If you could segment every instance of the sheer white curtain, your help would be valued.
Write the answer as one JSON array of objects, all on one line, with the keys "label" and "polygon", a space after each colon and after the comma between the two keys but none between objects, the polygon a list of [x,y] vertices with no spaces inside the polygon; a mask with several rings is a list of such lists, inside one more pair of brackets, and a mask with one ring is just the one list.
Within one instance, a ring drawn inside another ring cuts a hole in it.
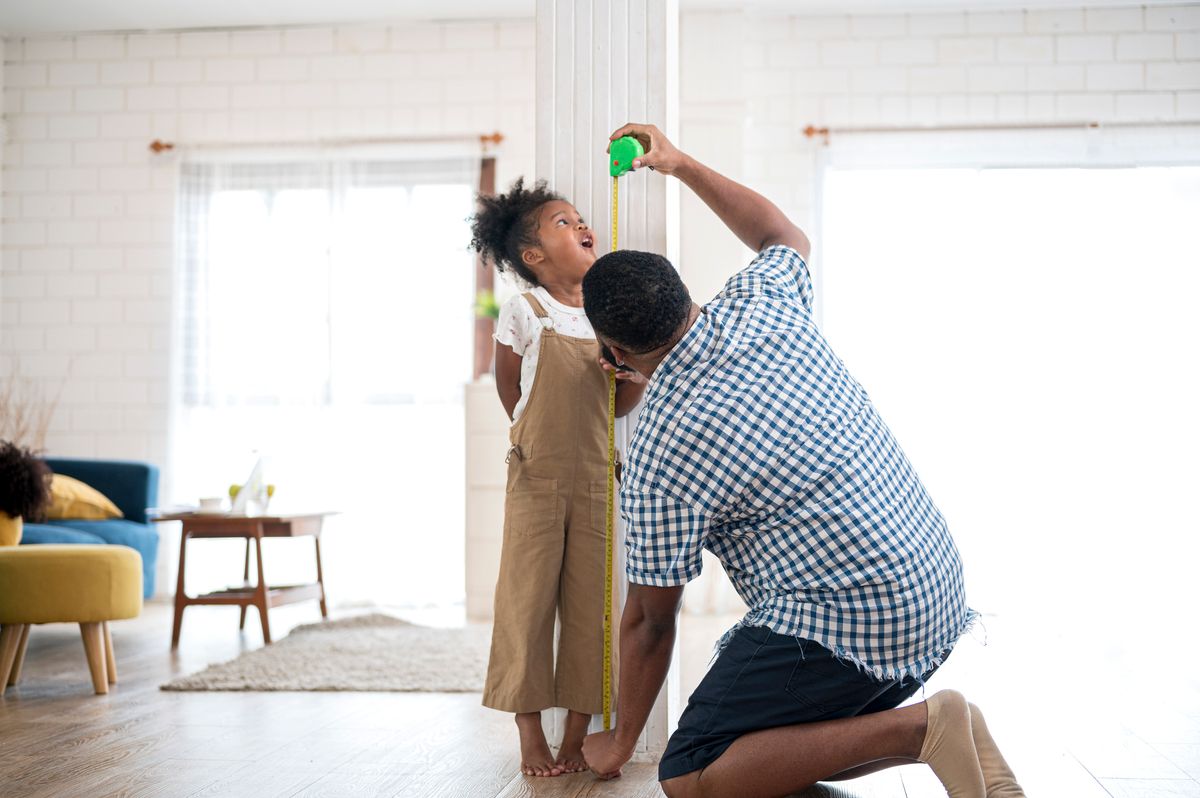
[{"label": "sheer white curtain", "polygon": [[[466,248],[478,179],[479,153],[404,153],[347,150],[275,154],[205,153],[186,158],[180,165],[177,372],[172,435],[172,500],[182,503],[227,492],[228,486],[244,479],[257,456],[266,457],[268,481],[278,486],[273,509],[337,510],[322,543],[328,594],[335,605],[374,603],[413,606],[446,605],[462,601],[463,479],[462,385],[471,377],[473,258]],[[241,581],[239,546],[214,542],[189,550],[189,591]],[[269,582],[307,581],[313,574],[311,543],[271,540],[266,557]]]}]

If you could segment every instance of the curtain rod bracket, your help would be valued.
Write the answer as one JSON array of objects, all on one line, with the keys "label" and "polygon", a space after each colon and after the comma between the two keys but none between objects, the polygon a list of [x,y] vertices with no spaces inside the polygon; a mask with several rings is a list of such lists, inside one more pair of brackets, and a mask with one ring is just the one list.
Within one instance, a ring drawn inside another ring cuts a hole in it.
[{"label": "curtain rod bracket", "polygon": [[804,128],[803,132],[806,137],[811,139],[817,136],[821,136],[825,145],[829,145],[830,131],[829,127],[817,127],[811,124],[810,124]]},{"label": "curtain rod bracket", "polygon": [[498,145],[502,143],[504,139],[504,135],[497,131],[490,134],[483,134],[479,136],[480,142],[484,152],[487,153],[489,150],[489,145]]}]

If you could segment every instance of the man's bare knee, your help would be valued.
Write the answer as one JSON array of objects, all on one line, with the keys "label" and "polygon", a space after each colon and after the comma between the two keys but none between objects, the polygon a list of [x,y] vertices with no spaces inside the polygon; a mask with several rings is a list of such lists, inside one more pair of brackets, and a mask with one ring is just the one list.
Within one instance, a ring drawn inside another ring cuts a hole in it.
[{"label": "man's bare knee", "polygon": [[697,770],[683,775],[662,781],[660,785],[667,798],[702,798],[702,793],[699,784],[699,778],[701,771]]}]

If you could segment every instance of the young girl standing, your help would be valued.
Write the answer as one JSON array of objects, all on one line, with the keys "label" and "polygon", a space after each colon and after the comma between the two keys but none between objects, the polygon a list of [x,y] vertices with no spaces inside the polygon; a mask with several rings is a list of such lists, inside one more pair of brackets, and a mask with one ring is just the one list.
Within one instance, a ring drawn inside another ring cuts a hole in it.
[{"label": "young girl standing", "polygon": [[[591,714],[602,712],[603,626],[607,443],[607,365],[583,309],[582,278],[596,258],[596,237],[575,208],[540,182],[527,189],[519,178],[505,195],[479,197],[480,208],[472,226],[472,245],[487,263],[529,285],[530,290],[507,301],[500,311],[495,338],[495,370],[498,395],[511,420],[503,542],[490,658],[483,705],[515,714],[520,736],[522,773],[548,777],[587,769],[580,750]],[[638,403],[646,385],[637,373],[618,372],[616,415],[623,416]],[[566,707],[568,716],[557,759],[552,755],[541,725],[541,711],[553,707]],[[556,612],[561,625],[556,657],[553,646]]]}]

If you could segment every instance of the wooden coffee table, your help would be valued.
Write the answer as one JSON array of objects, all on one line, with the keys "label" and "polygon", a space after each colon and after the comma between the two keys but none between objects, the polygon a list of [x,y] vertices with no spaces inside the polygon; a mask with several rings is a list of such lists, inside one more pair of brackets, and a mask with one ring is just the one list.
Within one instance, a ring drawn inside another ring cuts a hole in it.
[{"label": "wooden coffee table", "polygon": [[[220,514],[170,513],[153,516],[155,522],[178,521],[182,523],[178,573],[171,647],[178,648],[184,609],[194,605],[235,605],[241,607],[239,629],[244,629],[247,610],[251,605],[257,608],[261,623],[264,643],[271,644],[268,608],[308,600],[318,599],[323,619],[328,617],[320,551],[320,534],[325,518],[336,513],[320,512],[263,516],[240,516]],[[242,585],[193,597],[185,593],[186,548],[190,538],[245,538],[246,544]],[[280,538],[313,536],[315,545],[317,579],[316,583],[272,587],[267,585],[264,577],[262,538]],[[257,571],[257,583],[250,583],[250,553],[253,541]]]}]

